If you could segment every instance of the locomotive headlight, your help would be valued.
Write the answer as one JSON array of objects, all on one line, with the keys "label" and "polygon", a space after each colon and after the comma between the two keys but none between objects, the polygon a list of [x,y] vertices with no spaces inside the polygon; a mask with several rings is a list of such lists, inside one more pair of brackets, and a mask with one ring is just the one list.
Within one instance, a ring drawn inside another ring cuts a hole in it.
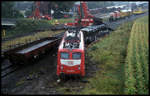
[{"label": "locomotive headlight", "polygon": [[80,64],[78,67],[79,71],[80,69]]}]

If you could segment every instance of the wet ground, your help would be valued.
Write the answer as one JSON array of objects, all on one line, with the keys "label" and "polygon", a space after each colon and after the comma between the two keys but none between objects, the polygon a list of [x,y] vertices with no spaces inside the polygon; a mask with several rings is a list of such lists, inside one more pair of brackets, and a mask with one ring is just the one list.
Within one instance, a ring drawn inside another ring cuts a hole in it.
[{"label": "wet ground", "polygon": [[[85,84],[89,81],[85,81],[90,77],[93,76],[97,69],[97,68],[96,64],[88,59],[91,57],[86,56],[85,60],[86,70],[86,76],[83,78],[75,76],[75,77],[66,76],[62,82],[58,83],[57,81],[58,79],[56,75],[57,57],[57,48],[54,48],[56,49],[49,51],[51,52],[44,56],[43,57],[43,58],[36,62],[30,65],[21,65],[20,69],[10,75],[5,77],[1,79],[1,92],[4,94],[65,94],[62,92],[74,92],[72,91],[78,92],[85,87]],[[124,22],[122,21],[118,21],[120,22],[108,23],[112,26],[110,27],[116,27],[122,23]],[[2,64],[6,64],[10,63],[6,60],[3,61]],[[135,19],[135,17],[133,17],[128,20],[129,21]],[[137,16],[136,18],[142,16],[144,15],[139,15],[141,16]]]},{"label": "wet ground", "polygon": [[[30,94],[35,93],[39,94],[43,92],[41,91],[43,90],[39,89],[45,87],[44,83],[45,84],[47,82],[52,82],[56,76],[56,50],[51,50],[51,52],[40,60],[30,65],[22,65],[19,70],[18,70],[14,73],[11,74],[6,77],[2,78],[2,92],[10,94],[26,94],[24,93]],[[36,91],[41,90],[40,93],[34,91],[38,90]],[[7,63],[9,63],[8,61]]]}]

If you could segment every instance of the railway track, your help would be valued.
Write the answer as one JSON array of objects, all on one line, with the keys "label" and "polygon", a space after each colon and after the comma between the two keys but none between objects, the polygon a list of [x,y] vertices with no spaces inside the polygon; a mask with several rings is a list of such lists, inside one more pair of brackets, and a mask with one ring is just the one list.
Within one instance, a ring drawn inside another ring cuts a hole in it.
[{"label": "railway track", "polygon": [[[9,64],[6,66],[2,66],[1,69],[2,70],[1,74],[1,78],[3,78],[11,74],[19,69],[20,67],[16,65],[14,65],[10,63],[11,64]],[[148,11],[147,13],[135,16],[132,16],[131,18],[124,20],[120,20],[116,22],[110,22],[112,23],[108,22],[104,22],[110,26],[113,26],[114,28],[114,30],[117,26],[126,21],[129,21],[134,20],[138,18],[148,14]],[[64,32],[61,33],[53,36],[55,37],[59,37],[59,38],[63,36]],[[87,45],[87,47],[87,49],[89,45],[90,47],[90,45],[95,43],[99,41],[100,40],[97,40]]]},{"label": "railway track", "polygon": [[132,15],[130,18],[122,19],[115,21],[111,22],[107,21],[103,22],[109,26],[107,27],[109,27],[115,30],[119,25],[125,22],[131,21],[146,15],[148,15],[148,12],[145,12],[147,13],[136,15]]},{"label": "railway track", "polygon": [[[1,78],[3,78],[11,74],[21,68],[21,66],[18,66],[21,64],[17,65],[19,64],[13,64],[3,56],[3,61],[4,65],[2,65],[1,70],[2,70],[1,74]],[[24,48],[24,50],[20,50],[19,52],[22,51],[20,52],[24,51],[32,51],[33,50],[32,46],[33,48],[34,46],[34,50],[38,50],[36,48],[43,46],[45,46],[47,43],[54,44],[52,43],[57,44],[55,42],[57,41],[53,40],[50,42],[45,41],[38,44],[38,43],[35,45],[30,46],[29,49],[27,46],[26,50]],[[61,38],[63,36],[64,32],[61,33],[56,35],[53,35],[52,39],[53,37],[56,38]],[[35,62],[33,61],[37,61],[38,58],[34,58],[32,59],[37,59],[32,61],[34,62],[33,63]],[[44,54],[48,54],[46,53],[48,52],[44,53]],[[30,47],[31,50],[29,50]],[[59,42],[58,40],[57,42]],[[41,53],[40,55],[42,55]]]},{"label": "railway track", "polygon": [[1,78],[3,78],[7,76],[8,75],[9,75],[19,69],[19,68],[20,67],[11,65],[6,68],[2,69],[1,76]]}]

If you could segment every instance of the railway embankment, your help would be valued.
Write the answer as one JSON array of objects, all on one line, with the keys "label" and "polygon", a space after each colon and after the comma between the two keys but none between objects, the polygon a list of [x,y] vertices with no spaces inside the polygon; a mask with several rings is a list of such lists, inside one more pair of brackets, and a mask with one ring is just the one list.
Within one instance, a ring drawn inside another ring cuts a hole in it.
[{"label": "railway embankment", "polygon": [[[128,22],[121,25],[118,29],[107,36],[107,38],[101,38],[100,41],[95,44],[94,44],[88,48],[87,53],[90,58],[89,58],[91,61],[96,63],[99,69],[96,72],[95,76],[93,77],[88,79],[89,82],[83,90],[83,91],[78,94],[147,94],[148,86],[145,84],[148,84],[147,80],[148,74],[148,61],[147,63],[148,58],[145,57],[148,55],[143,55],[149,52],[147,51],[149,50],[143,50],[148,46],[145,40],[148,40],[148,36],[146,32],[147,32],[148,27],[143,25],[142,23],[146,23],[142,21],[149,21],[147,20],[148,18],[146,17],[141,18],[133,22]],[[137,23],[138,21],[138,25],[142,24],[139,26],[135,29],[133,28],[133,24]],[[133,31],[136,31],[134,30],[138,31],[136,35],[138,36],[135,36]],[[133,54],[131,56],[131,52],[128,51],[132,51]],[[146,36],[143,38],[142,40],[142,36]],[[134,46],[136,47],[134,51]],[[134,59],[134,55],[135,57],[137,59]],[[130,62],[125,62],[127,61],[132,61]],[[135,37],[134,39],[131,37]],[[140,29],[138,30],[136,30],[136,29]],[[135,42],[132,41],[135,40]],[[143,53],[138,53],[141,52]],[[133,72],[128,72],[131,71]]]},{"label": "railway embankment", "polygon": [[[58,19],[49,20],[51,21],[43,20],[34,20],[26,18],[22,18],[24,19],[17,19],[15,24],[17,25],[11,28],[6,28],[5,32],[5,36],[3,33],[2,36],[2,42],[12,40],[16,38],[21,37],[27,36],[37,33],[51,30],[54,26],[55,25],[55,21]],[[67,22],[71,22],[73,20],[70,18],[66,18],[68,19],[60,19],[57,21],[61,24],[63,24]]]},{"label": "railway embankment", "polygon": [[64,32],[64,30],[60,30],[54,31],[48,30],[50,31],[45,31],[36,33],[21,37],[16,38],[8,41],[2,42],[2,50],[6,50],[16,47],[22,44],[27,44],[31,42],[36,41],[40,39],[48,37],[52,37],[54,35]]},{"label": "railway embankment", "polygon": [[66,30],[62,28],[63,24],[63,23],[70,22],[71,22],[72,19],[61,19],[57,21],[60,23],[59,30],[51,30],[56,28],[59,26],[55,25],[55,21],[56,19],[50,21],[42,20],[23,19],[20,19],[16,21],[16,27],[9,29],[6,30],[5,36],[2,36],[2,51],[11,49],[12,48],[13,48],[22,44],[26,44],[30,42],[31,42],[44,38],[48,37],[52,37],[52,36],[56,35],[65,31]]}]

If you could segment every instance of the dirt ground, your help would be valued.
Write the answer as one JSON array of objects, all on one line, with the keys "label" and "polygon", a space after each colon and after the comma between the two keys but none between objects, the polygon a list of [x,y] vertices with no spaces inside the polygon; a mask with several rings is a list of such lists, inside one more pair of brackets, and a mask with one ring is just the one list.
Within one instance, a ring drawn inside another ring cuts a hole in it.
[{"label": "dirt ground", "polygon": [[[10,75],[4,78],[2,78],[2,93],[5,94],[64,94],[63,91],[56,90],[61,88],[64,90],[70,92],[70,91],[74,91],[78,92],[79,90],[83,88],[87,81],[85,81],[85,79],[92,76],[95,71],[96,73],[96,68],[97,68],[95,64],[91,64],[93,63],[87,59],[88,57],[85,58],[85,60],[88,60],[85,65],[86,65],[86,76],[83,78],[79,76],[64,76],[64,77],[60,83],[57,83],[58,78],[57,78],[56,74],[57,56],[56,51],[58,50],[54,49],[46,56],[41,60],[40,60],[33,64],[32,65],[22,66],[21,69]],[[3,62],[6,63],[6,61]],[[9,63],[8,61],[7,63]]]}]

